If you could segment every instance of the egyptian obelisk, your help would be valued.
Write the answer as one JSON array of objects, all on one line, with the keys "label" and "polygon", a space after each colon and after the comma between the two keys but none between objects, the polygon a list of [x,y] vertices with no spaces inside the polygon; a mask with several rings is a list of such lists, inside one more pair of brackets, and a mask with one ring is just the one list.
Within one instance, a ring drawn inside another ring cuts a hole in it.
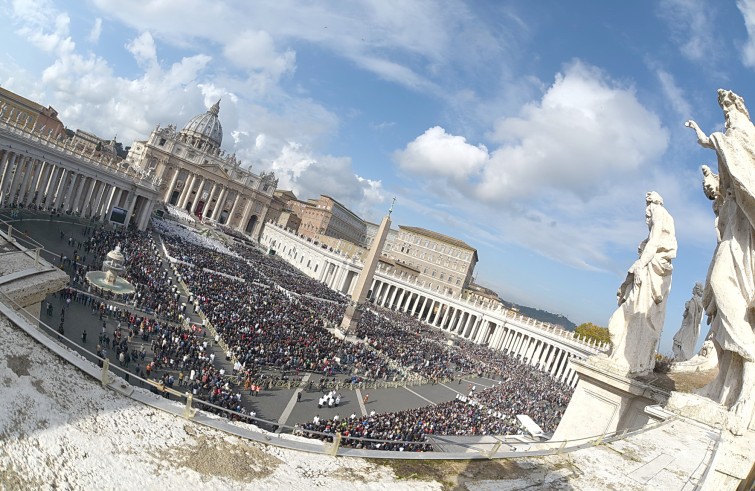
[{"label": "egyptian obelisk", "polygon": [[365,260],[363,268],[359,276],[350,301],[340,325],[340,331],[343,336],[347,336],[351,330],[356,328],[362,313],[363,304],[365,303],[383,248],[386,238],[390,229],[391,223],[390,215],[391,215],[396,198],[393,198],[393,202],[387,214],[381,222],[374,240]]}]

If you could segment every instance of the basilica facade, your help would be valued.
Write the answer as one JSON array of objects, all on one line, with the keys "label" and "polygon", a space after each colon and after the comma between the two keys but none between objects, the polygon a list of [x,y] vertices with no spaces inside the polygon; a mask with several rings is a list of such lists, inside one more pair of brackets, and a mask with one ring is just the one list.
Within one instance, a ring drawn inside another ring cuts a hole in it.
[{"label": "basilica facade", "polygon": [[221,149],[223,131],[219,118],[220,100],[207,111],[192,118],[179,132],[173,124],[166,127],[157,126],[146,141],[138,141],[133,144],[126,159],[130,166],[149,176],[154,176],[160,184],[160,199],[169,209],[173,207],[189,214],[198,220],[222,225],[257,238],[261,231],[278,182],[272,173],[254,174],[249,167],[242,168],[241,163],[234,154],[228,154]]}]

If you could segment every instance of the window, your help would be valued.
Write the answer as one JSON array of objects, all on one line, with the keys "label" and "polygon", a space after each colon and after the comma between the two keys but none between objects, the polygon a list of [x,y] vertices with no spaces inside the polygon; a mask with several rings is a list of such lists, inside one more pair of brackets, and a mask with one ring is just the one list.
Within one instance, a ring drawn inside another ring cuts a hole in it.
[{"label": "window", "polygon": [[440,280],[444,280],[445,276],[445,273],[441,273],[440,276]]},{"label": "window", "polygon": [[161,138],[159,141],[159,146],[164,146],[166,142],[166,139],[165,138]]},{"label": "window", "polygon": [[432,277],[436,277],[436,270],[433,270],[432,273],[431,277],[432,275]]},{"label": "window", "polygon": [[457,279],[456,284],[457,286],[460,285],[460,279]]}]

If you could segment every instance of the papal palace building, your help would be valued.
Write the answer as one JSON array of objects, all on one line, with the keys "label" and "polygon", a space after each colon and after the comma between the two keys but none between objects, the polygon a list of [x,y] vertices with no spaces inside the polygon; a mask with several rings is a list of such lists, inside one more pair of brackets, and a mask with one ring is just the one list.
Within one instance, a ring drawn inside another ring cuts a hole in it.
[{"label": "papal palace building", "polygon": [[[105,140],[85,131],[69,131],[58,119],[56,110],[40,105],[3,89],[0,93],[0,201],[3,207],[36,207],[103,221],[108,219],[113,208],[123,208],[129,225],[145,230],[154,209],[163,208],[212,225],[217,223],[258,239],[259,243],[309,276],[344,294],[350,294],[362,269],[361,253],[339,251],[338,240],[355,243],[355,247],[367,248],[374,235],[372,224],[365,222],[332,198],[322,195],[318,200],[298,201],[290,191],[276,191],[277,181],[271,173],[256,174],[221,149],[223,134],[219,118],[220,102],[193,118],[180,131],[173,125],[155,128],[147,140],[135,142],[125,159],[118,155],[115,139]],[[404,313],[459,338],[507,352],[524,362],[541,368],[565,383],[576,385],[577,375],[568,362],[572,358],[583,359],[608,347],[585,341],[557,326],[544,324],[502,306],[495,293],[471,282],[478,259],[477,251],[463,241],[418,227],[401,226],[392,234],[371,284],[371,303]],[[312,212],[308,218],[293,216],[297,205]],[[299,231],[308,219],[312,236]],[[325,240],[329,228],[332,235],[325,244],[315,237]]]}]

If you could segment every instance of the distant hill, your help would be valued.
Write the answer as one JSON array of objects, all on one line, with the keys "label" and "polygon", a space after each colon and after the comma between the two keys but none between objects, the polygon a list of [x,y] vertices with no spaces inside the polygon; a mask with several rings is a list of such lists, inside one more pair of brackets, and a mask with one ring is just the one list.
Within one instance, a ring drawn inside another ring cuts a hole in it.
[{"label": "distant hill", "polygon": [[523,306],[501,299],[499,300],[508,308],[516,310],[524,315],[543,322],[561,326],[568,331],[574,331],[576,327],[574,323],[564,316],[560,314],[556,314],[531,307]]}]

